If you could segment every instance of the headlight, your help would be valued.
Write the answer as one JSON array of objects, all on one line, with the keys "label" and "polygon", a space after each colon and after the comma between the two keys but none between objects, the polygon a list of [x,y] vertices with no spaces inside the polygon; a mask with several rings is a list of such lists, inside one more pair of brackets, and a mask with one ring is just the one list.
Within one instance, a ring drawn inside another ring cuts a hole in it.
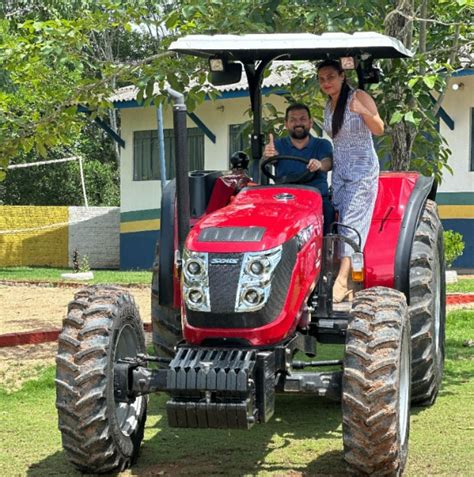
[{"label": "headlight", "polygon": [[247,287],[242,290],[241,295],[241,301],[247,308],[247,312],[250,309],[259,309],[255,307],[260,307],[266,298],[266,294],[264,289],[260,287]]},{"label": "headlight", "polygon": [[183,296],[187,307],[192,310],[197,311],[210,311],[209,279],[208,278],[208,254],[201,252],[195,252],[184,249],[183,256]]},{"label": "headlight", "polygon": [[235,312],[241,312],[256,311],[262,308],[266,303],[270,294],[271,288],[271,280],[275,270],[281,258],[282,251],[282,247],[280,246],[270,250],[261,252],[253,252],[244,254],[240,276],[238,289],[236,297]]},{"label": "headlight", "polygon": [[190,258],[186,261],[184,270],[187,277],[190,281],[199,280],[203,278],[206,274],[206,266],[203,260],[199,258],[193,258]]},{"label": "headlight", "polygon": [[186,291],[186,297],[193,305],[198,306],[202,304],[205,299],[205,296],[201,288],[188,288]]},{"label": "headlight", "polygon": [[259,278],[269,271],[270,264],[269,260],[265,257],[262,258],[258,257],[259,258],[254,258],[250,260],[247,264],[246,270],[248,274],[253,276]]}]

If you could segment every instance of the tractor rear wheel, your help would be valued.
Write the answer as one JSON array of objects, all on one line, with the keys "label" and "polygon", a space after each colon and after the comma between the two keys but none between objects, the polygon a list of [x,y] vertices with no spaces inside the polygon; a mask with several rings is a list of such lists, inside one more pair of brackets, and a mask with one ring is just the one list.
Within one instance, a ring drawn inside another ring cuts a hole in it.
[{"label": "tractor rear wheel", "polygon": [[102,287],[94,286],[82,290],[75,294],[74,300],[69,303],[68,310],[58,342],[56,381],[57,407],[63,446],[70,461],[83,472],[99,473],[123,470],[132,464],[137,456],[143,436],[146,417],[147,398],[141,395],[131,404],[116,401],[114,394],[114,364],[120,359],[128,357],[134,358],[137,354],[146,352],[143,325],[133,298],[118,287]]},{"label": "tractor rear wheel", "polygon": [[410,403],[410,330],[405,295],[395,290],[382,287],[377,287],[360,291],[356,294],[347,331],[342,383],[342,401],[344,456],[351,475],[401,475],[407,459]]},{"label": "tractor rear wheel", "polygon": [[[180,315],[178,311],[168,307],[159,305],[158,280],[158,271],[154,271],[153,275],[151,305],[152,303],[152,334],[155,353],[158,357],[172,359],[175,354],[175,346],[183,339]],[[159,367],[164,365],[158,363]]]},{"label": "tractor rear wheel", "polygon": [[434,404],[441,385],[444,363],[444,348],[446,312],[445,305],[445,273],[443,235],[443,229],[437,211],[436,205],[432,200],[427,200],[419,223],[415,232],[410,261],[410,287],[409,294],[410,300],[409,313],[411,325],[412,357],[412,404],[427,406]]}]

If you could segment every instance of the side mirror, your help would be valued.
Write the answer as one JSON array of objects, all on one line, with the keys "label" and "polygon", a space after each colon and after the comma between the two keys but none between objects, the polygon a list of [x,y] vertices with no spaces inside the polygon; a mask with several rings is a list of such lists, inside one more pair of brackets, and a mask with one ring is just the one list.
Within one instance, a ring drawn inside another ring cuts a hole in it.
[{"label": "side mirror", "polygon": [[242,67],[241,63],[225,63],[222,71],[210,71],[210,80],[213,85],[217,86],[221,86],[230,84],[237,83],[241,80],[242,72]]}]

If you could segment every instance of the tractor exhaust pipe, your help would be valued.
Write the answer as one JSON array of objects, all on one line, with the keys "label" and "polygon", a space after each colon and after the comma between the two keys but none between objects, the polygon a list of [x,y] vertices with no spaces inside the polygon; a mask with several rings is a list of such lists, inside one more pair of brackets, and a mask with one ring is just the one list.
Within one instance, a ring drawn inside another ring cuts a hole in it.
[{"label": "tractor exhaust pipe", "polygon": [[186,238],[189,232],[190,214],[189,175],[189,167],[186,120],[187,114],[187,109],[184,100],[184,95],[168,87],[165,91],[174,99],[173,114],[173,122],[175,137],[175,160],[176,182],[177,212],[178,242],[180,254],[182,252]]}]

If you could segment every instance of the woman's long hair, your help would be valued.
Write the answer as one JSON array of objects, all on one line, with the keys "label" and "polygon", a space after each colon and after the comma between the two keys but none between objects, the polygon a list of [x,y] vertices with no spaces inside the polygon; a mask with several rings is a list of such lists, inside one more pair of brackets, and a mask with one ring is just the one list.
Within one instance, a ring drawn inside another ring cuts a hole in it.
[{"label": "woman's long hair", "polygon": [[[345,77],[341,89],[332,118],[332,137],[334,138],[338,133],[342,127],[344,119],[344,114],[349,93],[351,88],[349,86]],[[318,74],[320,69],[326,67],[330,67],[336,70],[338,74],[345,73],[339,61],[335,60],[331,60],[327,59],[318,64],[317,68]]]}]

